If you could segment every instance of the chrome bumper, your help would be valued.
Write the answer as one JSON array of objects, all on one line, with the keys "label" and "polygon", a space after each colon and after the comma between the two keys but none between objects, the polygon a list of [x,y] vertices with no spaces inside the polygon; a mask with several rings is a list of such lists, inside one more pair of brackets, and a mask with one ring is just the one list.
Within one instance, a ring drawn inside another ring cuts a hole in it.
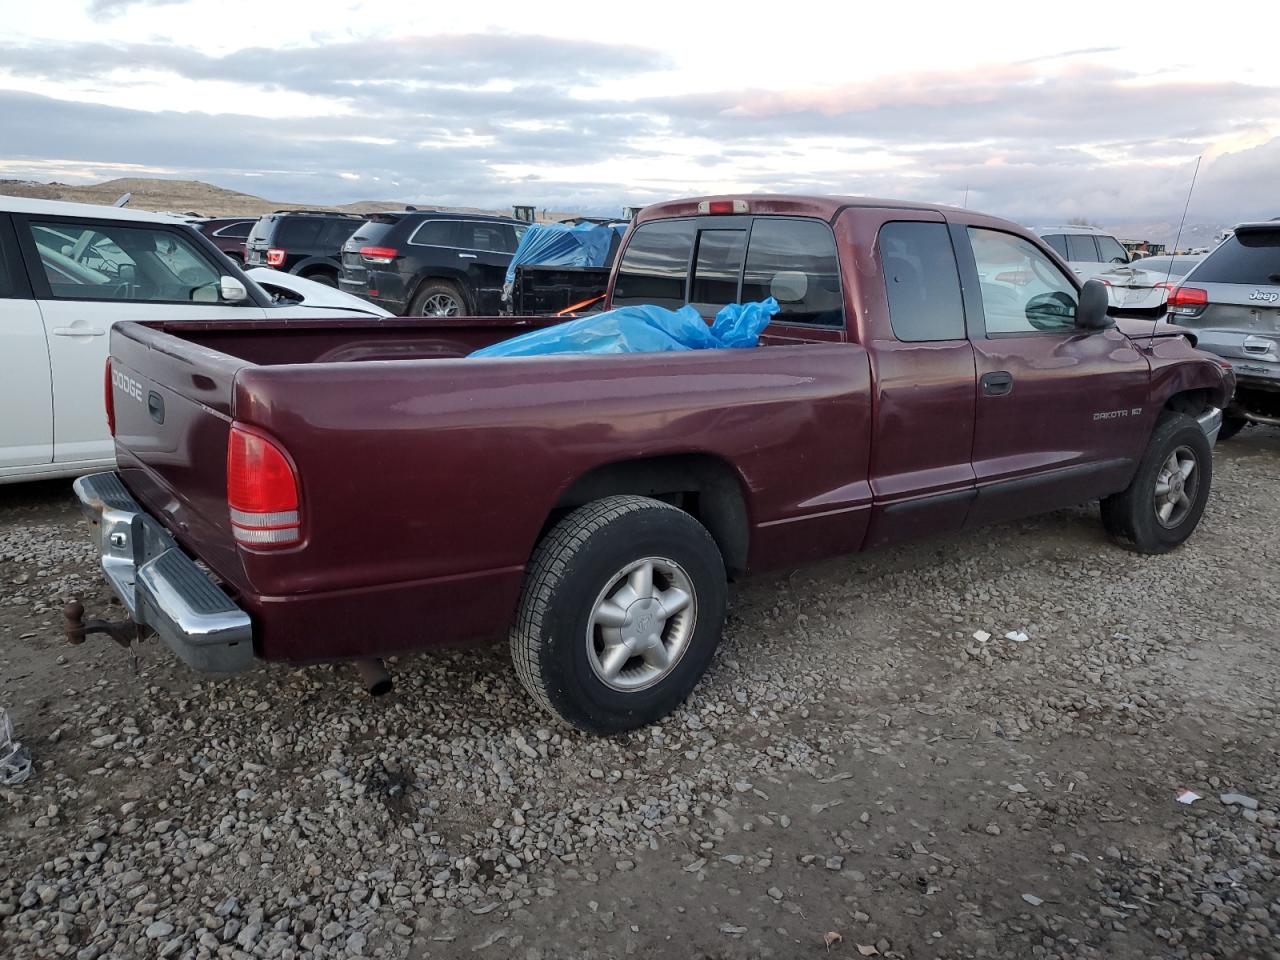
[{"label": "chrome bumper", "polygon": [[198,670],[221,673],[243,671],[253,660],[251,620],[175,542],[169,533],[136,502],[115,473],[101,473],[78,478],[73,485],[83,511],[96,528],[94,536],[106,577],[136,623],[150,627],[185,663]]},{"label": "chrome bumper", "polygon": [[1196,418],[1207,438],[1211,446],[1215,444],[1223,421],[1223,411],[1216,407],[1210,407],[1207,411]]}]

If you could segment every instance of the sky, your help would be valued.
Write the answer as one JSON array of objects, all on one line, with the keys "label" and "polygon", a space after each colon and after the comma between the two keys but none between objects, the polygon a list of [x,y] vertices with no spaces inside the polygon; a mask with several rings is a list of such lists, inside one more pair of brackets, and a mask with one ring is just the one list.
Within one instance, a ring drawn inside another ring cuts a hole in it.
[{"label": "sky", "polygon": [[497,208],[518,204],[604,213],[671,197],[745,191],[855,194],[965,205],[1028,223],[1178,221],[1198,157],[1202,159],[1188,220],[1227,222],[1280,216],[1280,60],[1252,30],[1268,3],[1231,1],[1184,3],[898,2],[644,3],[428,3],[202,0],[0,0],[0,178],[93,182],[127,175],[197,179],[279,200],[330,203],[377,199]]}]

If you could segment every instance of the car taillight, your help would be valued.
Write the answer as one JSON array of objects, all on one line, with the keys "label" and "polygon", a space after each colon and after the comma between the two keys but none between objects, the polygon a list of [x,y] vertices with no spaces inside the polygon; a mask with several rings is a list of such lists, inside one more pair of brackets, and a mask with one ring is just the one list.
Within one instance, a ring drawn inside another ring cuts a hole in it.
[{"label": "car taillight", "polygon": [[1188,316],[1199,314],[1208,303],[1208,295],[1206,290],[1192,287],[1176,287],[1168,294],[1167,305],[1170,313]]},{"label": "car taillight", "polygon": [[387,264],[392,262],[396,257],[398,253],[396,248],[373,246],[364,246],[359,249],[360,256],[367,262],[381,264]]},{"label": "car taillight", "polygon": [[284,249],[276,248],[271,248],[267,250],[266,259],[267,266],[276,267],[280,266],[285,262],[286,252]]},{"label": "car taillight", "polygon": [[297,478],[289,460],[276,445],[261,435],[239,426],[233,426],[230,432],[227,457],[227,497],[234,539],[240,544],[260,548],[288,546],[299,543],[301,526]]},{"label": "car taillight", "polygon": [[110,435],[115,438],[116,432],[116,422],[114,406],[113,389],[112,360],[108,357],[105,364],[104,373],[104,396],[106,417]]}]

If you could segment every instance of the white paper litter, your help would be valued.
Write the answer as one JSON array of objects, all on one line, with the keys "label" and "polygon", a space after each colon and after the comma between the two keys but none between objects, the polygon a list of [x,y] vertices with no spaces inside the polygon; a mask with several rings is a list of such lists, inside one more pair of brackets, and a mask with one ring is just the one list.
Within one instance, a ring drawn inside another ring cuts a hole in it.
[{"label": "white paper litter", "polygon": [[1025,643],[1030,639],[1028,635],[1025,631],[1010,631],[1005,634],[1005,638],[1018,643]]},{"label": "white paper litter", "polygon": [[1197,800],[1202,798],[1200,795],[1190,790],[1185,790],[1177,796],[1177,802],[1187,805],[1193,804]]},{"label": "white paper litter", "polygon": [[1039,906],[1043,904],[1043,899],[1032,894],[1027,893],[1022,895],[1022,899],[1029,904],[1033,906]]},{"label": "white paper litter", "polygon": [[980,643],[986,643],[991,639],[991,635],[989,632],[982,630],[978,630],[971,636]]},{"label": "white paper litter", "polygon": [[0,784],[12,786],[20,784],[28,779],[32,771],[32,764],[29,752],[21,743],[14,739],[11,719],[4,708],[0,708]]}]

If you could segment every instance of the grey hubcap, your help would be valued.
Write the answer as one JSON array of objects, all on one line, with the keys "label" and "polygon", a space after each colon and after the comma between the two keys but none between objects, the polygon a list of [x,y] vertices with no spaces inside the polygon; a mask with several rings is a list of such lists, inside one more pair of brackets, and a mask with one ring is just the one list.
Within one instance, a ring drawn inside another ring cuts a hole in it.
[{"label": "grey hubcap", "polygon": [[459,304],[453,296],[443,293],[439,293],[429,296],[423,303],[422,316],[452,317],[459,316]]},{"label": "grey hubcap", "polygon": [[672,671],[687,649],[694,631],[697,613],[696,596],[689,576],[679,564],[665,558],[646,558],[630,564],[612,577],[594,604],[586,638],[588,659],[597,678],[611,689],[624,692],[640,690],[658,683]]},{"label": "grey hubcap", "polygon": [[1155,492],[1155,510],[1158,521],[1166,528],[1176,527],[1185,520],[1195,500],[1199,482],[1198,463],[1195,452],[1186,446],[1180,446],[1173,451],[1162,465],[1156,479]]}]

